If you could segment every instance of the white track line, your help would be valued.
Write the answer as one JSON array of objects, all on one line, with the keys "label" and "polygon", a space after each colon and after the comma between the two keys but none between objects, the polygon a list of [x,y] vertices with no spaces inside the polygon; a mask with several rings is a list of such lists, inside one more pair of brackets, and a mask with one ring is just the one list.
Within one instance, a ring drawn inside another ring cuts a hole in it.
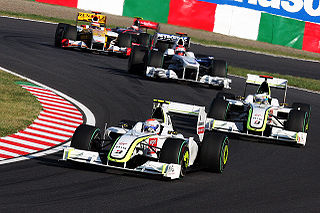
[{"label": "white track line", "polygon": [[[59,91],[33,80],[26,77],[4,68],[0,66],[0,69],[6,72],[19,77],[30,82],[31,83],[41,87],[46,90],[52,91],[54,94],[49,93],[43,94],[41,88],[35,88],[35,90],[40,90],[37,92],[32,92],[36,97],[37,93],[40,97],[46,96],[49,98],[53,98],[57,97],[57,95],[65,99],[70,102],[76,106],[84,113],[86,120],[86,124],[91,125],[95,125],[96,122],[93,113],[85,106],[76,100]],[[27,156],[21,156],[18,154],[12,153],[4,150],[0,150],[0,154],[16,157],[14,158],[0,161],[0,165],[3,164],[10,163],[42,156],[50,154],[62,150],[62,146],[69,145],[70,141],[69,143],[62,144],[53,148],[35,153]],[[82,116],[79,112],[79,114],[72,110],[66,110],[65,108],[61,109],[65,112],[62,112],[51,106],[49,107],[54,109],[43,109],[48,112],[58,113],[63,116],[64,114],[68,115],[67,111],[74,112],[70,116],[82,118]],[[32,126],[52,132],[54,132],[71,137],[73,135],[72,133],[59,130],[52,128],[45,127],[40,125],[30,125]],[[38,131],[26,128],[28,129],[23,130],[38,134],[42,134],[46,136],[53,137],[50,133],[39,133]],[[53,124],[48,122],[40,121],[38,122],[41,123],[48,124],[52,126],[60,126],[62,125]],[[60,139],[68,140],[68,137],[53,135]],[[9,139],[14,141],[18,143],[20,139],[10,137]],[[36,143],[28,142],[31,146],[37,147],[36,146]],[[66,127],[69,129],[74,131],[76,128]],[[23,148],[23,150],[30,150],[32,149]],[[37,144],[37,146],[46,146],[44,145]],[[30,138],[32,136],[24,136]],[[61,127],[66,128],[65,125]],[[15,147],[14,144],[10,146]],[[49,143],[53,142],[48,140]]]}]

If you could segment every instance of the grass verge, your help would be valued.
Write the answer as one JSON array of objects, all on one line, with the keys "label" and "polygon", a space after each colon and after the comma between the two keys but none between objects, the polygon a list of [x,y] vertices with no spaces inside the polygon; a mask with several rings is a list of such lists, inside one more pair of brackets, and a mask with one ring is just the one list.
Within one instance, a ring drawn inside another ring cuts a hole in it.
[{"label": "grass verge", "polygon": [[228,47],[242,50],[246,50],[250,51],[263,53],[281,56],[285,56],[295,58],[301,59],[308,60],[320,61],[320,59],[319,57],[315,57],[304,55],[299,54],[295,53],[286,52],[282,52],[278,50],[274,50],[266,49],[238,44],[224,42],[220,42],[211,40],[205,40],[192,37],[192,41],[198,43],[206,45],[211,45],[223,47]]},{"label": "grass verge", "polygon": [[249,70],[235,67],[229,66],[228,69],[228,73],[233,75],[245,77],[247,76],[247,74],[265,75],[274,76],[272,77],[287,79],[288,81],[288,85],[291,86],[297,87],[315,91],[320,91],[320,80],[311,79],[307,78],[299,77],[288,75],[284,75],[276,73],[260,72],[262,71]]},{"label": "grass verge", "polygon": [[15,83],[15,82],[23,80],[17,77],[0,70],[0,133],[0,137],[15,133],[18,131],[23,129],[30,125],[37,117],[42,108],[40,104],[34,96],[20,86]]}]

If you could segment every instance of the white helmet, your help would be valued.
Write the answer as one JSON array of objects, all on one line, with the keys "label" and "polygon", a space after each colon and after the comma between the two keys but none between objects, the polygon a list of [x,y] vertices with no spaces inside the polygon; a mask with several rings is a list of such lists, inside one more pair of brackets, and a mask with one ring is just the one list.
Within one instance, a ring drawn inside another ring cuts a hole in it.
[{"label": "white helmet", "polygon": [[160,122],[155,119],[149,119],[145,121],[143,125],[143,131],[145,132],[154,133],[158,134],[160,131]]}]

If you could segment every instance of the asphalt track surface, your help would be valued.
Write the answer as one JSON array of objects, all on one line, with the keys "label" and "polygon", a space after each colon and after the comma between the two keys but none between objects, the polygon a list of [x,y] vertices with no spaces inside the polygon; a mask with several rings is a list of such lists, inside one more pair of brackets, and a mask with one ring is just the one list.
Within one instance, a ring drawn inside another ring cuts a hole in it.
[{"label": "asphalt track surface", "polygon": [[[103,171],[90,167],[70,166],[57,162],[62,156],[61,152],[40,158],[0,166],[0,212],[130,212],[291,212],[318,212],[320,201],[320,163],[319,159],[320,147],[318,130],[320,115],[320,95],[300,91],[293,89],[288,89],[288,103],[295,101],[310,103],[312,107],[311,123],[306,148],[300,148],[236,140],[231,140],[228,165],[223,174],[214,174],[201,171],[189,173],[184,179],[170,182],[134,176],[109,170]],[[148,80],[126,73],[127,60],[111,57],[55,48],[53,44],[55,25],[0,18],[0,66],[4,67],[56,89],[74,98],[84,104],[95,114],[98,127],[103,127],[104,122],[115,125],[122,119],[145,120],[150,115],[153,97],[208,106],[217,92],[211,89],[180,84]],[[281,64],[281,73],[291,72],[295,75],[308,76],[313,73],[313,78],[319,78],[320,64],[251,54],[237,53],[231,50],[204,48],[207,54],[212,52],[218,57],[229,59],[230,63],[254,69],[260,68],[271,72],[277,68],[276,64]],[[233,77],[232,92],[239,94],[243,89],[244,80]],[[251,58],[256,58],[261,63],[256,63]],[[201,48],[197,47],[195,53]]]}]

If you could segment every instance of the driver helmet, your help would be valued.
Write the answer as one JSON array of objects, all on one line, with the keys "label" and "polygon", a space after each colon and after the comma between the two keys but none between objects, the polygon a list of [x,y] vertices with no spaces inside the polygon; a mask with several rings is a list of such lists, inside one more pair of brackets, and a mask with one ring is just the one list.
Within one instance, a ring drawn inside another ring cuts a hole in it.
[{"label": "driver helmet", "polygon": [[175,54],[179,55],[184,56],[186,52],[186,48],[182,45],[177,45],[175,49]]},{"label": "driver helmet", "polygon": [[135,25],[133,25],[130,27],[134,30],[139,31],[139,26]]},{"label": "driver helmet", "polygon": [[97,22],[92,22],[91,24],[91,28],[94,29],[99,29],[100,28],[100,24]]},{"label": "driver helmet", "polygon": [[149,119],[145,121],[143,125],[143,131],[146,132],[159,134],[160,130],[160,122],[155,119]]},{"label": "driver helmet", "polygon": [[254,101],[255,103],[268,104],[269,97],[267,93],[264,93],[260,94],[255,94],[254,97]]}]

